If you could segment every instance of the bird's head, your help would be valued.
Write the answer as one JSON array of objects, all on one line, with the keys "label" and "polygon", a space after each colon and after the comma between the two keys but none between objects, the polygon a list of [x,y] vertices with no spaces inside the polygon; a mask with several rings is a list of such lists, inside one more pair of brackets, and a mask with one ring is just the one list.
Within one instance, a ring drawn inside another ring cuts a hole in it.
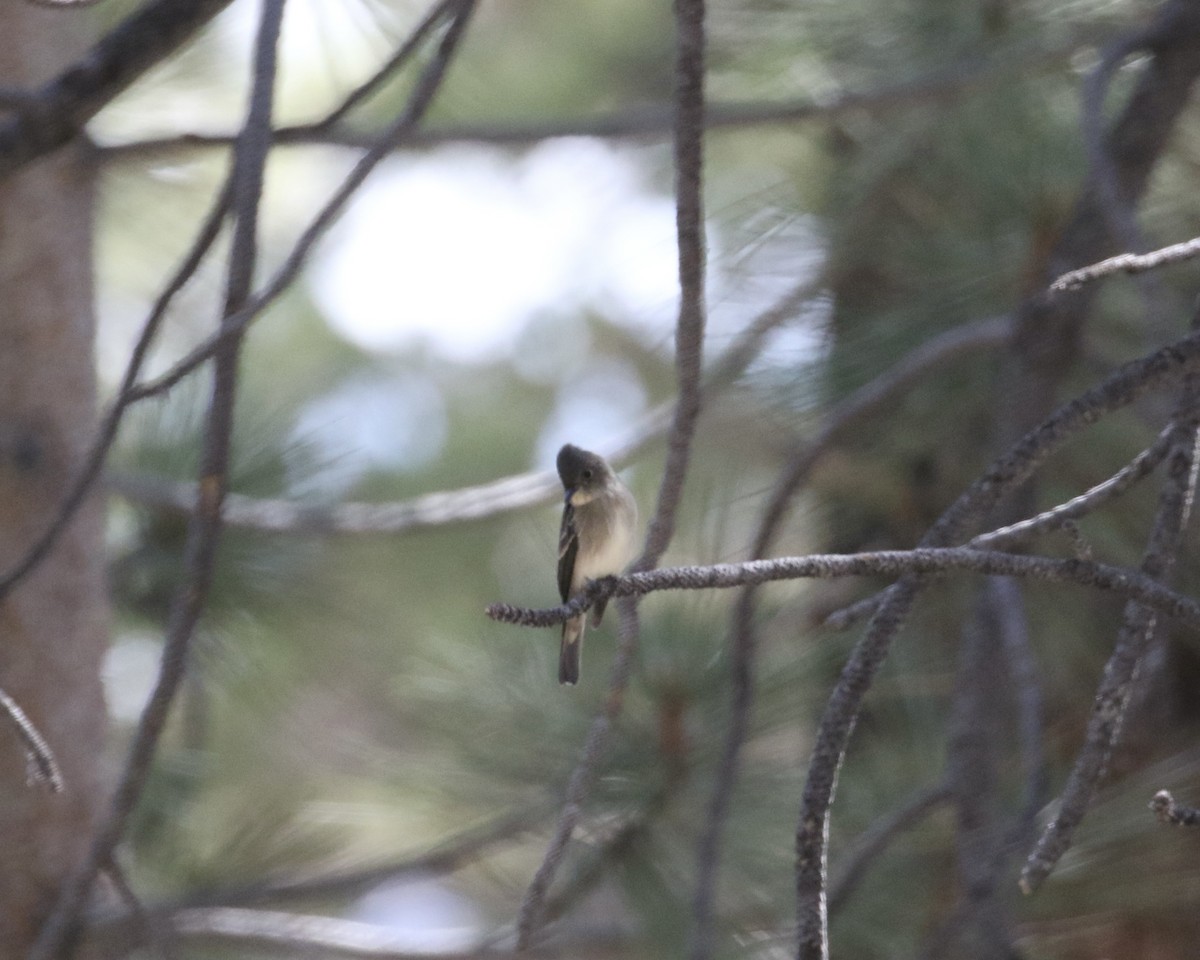
[{"label": "bird's head", "polygon": [[557,471],[564,488],[564,499],[574,506],[580,506],[590,501],[612,480],[613,472],[607,462],[597,454],[584,450],[568,443],[560,449],[556,460]]}]

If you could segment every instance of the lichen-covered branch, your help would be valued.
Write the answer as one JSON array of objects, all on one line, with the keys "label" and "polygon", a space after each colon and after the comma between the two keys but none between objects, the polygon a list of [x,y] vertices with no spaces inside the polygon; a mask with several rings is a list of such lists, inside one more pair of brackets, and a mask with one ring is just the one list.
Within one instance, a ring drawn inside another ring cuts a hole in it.
[{"label": "lichen-covered branch", "polygon": [[993,575],[1022,577],[1051,582],[1072,583],[1116,593],[1137,600],[1192,627],[1200,629],[1200,602],[1168,589],[1150,577],[1129,569],[1077,559],[1062,559],[961,548],[921,548],[905,551],[882,551],[847,555],[823,554],[701,566],[669,567],[592,581],[584,591],[567,603],[539,610],[495,602],[486,609],[487,616],[500,622],[527,627],[551,627],[589,609],[601,597],[634,597],[658,591],[716,589],[797,579],[877,575],[900,577],[957,571]]}]

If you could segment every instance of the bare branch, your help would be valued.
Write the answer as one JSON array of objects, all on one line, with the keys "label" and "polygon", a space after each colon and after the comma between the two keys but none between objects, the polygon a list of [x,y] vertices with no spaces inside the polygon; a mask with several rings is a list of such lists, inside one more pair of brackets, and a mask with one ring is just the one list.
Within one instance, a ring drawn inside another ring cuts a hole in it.
[{"label": "bare branch", "polygon": [[686,478],[695,426],[700,410],[703,343],[706,320],[705,287],[706,244],[702,188],[705,48],[704,27],[704,0],[675,0],[677,41],[676,84],[676,122],[674,160],[676,181],[676,214],[680,293],[679,315],[676,327],[675,352],[678,395],[667,443],[667,456],[654,514],[649,522],[644,551],[633,567],[642,571],[656,565],[673,537],[675,517]]},{"label": "bare branch", "polygon": [[[215,241],[231,202],[231,181],[221,189],[192,247],[156,301],[131,354],[117,396],[104,419],[76,477],[72,481],[50,525],[14,566],[0,576],[0,600],[49,553],[86,498],[101,471],[128,406],[155,393],[137,385],[144,360],[176,295],[192,277]],[[322,511],[280,501],[257,502],[235,496],[231,510],[240,516],[248,516],[247,525],[269,530],[292,523],[302,528],[297,532],[323,532]],[[443,504],[421,498],[392,510],[350,506],[330,521],[336,533],[338,524],[343,522],[352,533],[371,523],[421,525],[423,511],[444,509]],[[189,515],[200,500],[195,484],[152,484],[147,480],[127,480],[128,490],[138,492],[158,505]],[[410,58],[419,38],[423,38],[454,1],[439,3],[376,76],[354,92],[330,115],[333,119],[354,105],[375,82]],[[409,506],[416,507],[416,516],[408,517]],[[305,523],[314,524],[318,529],[310,531]],[[465,490],[468,502],[473,491]]]},{"label": "bare branch", "polygon": [[97,112],[153,66],[183,45],[195,32],[229,4],[230,0],[152,0],[103,37],[85,57],[17,105],[11,116],[0,122],[0,178],[8,176],[22,165],[69,142]]},{"label": "bare branch", "polygon": [[[707,130],[725,130],[838,119],[855,112],[873,112],[934,101],[948,102],[992,85],[1017,72],[1053,66],[1067,59],[1087,41],[1076,35],[1059,44],[1017,50],[989,57],[974,57],[912,80],[876,89],[842,93],[829,97],[791,100],[773,103],[751,102],[712,103],[706,106],[704,118]],[[521,147],[557,137],[592,137],[616,139],[657,139],[672,133],[675,113],[671,103],[628,108],[580,120],[485,122],[441,126],[416,132],[403,143],[406,148],[421,148],[465,142]],[[195,150],[230,147],[233,139],[229,134],[191,134],[102,145],[101,158],[110,162],[131,159],[152,159]],[[332,126],[326,121],[282,128],[275,132],[276,145],[327,145],[367,150],[378,136]]]},{"label": "bare branch", "polygon": [[631,597],[664,590],[706,590],[798,579],[824,579],[851,576],[911,576],[953,571],[1028,578],[1050,582],[1070,582],[1118,593],[1167,614],[1194,628],[1200,627],[1200,602],[1168,589],[1144,573],[1091,561],[1022,555],[960,547],[940,548],[929,547],[903,551],[885,551],[851,554],[819,554],[704,566],[668,567],[591,581],[584,591],[568,602],[551,608],[524,608],[502,603],[491,604],[485,611],[492,620],[525,627],[553,627],[591,608],[600,597]]},{"label": "bare branch", "polygon": [[[1133,204],[1133,198],[1123,192],[1116,164],[1104,126],[1104,104],[1114,76],[1120,66],[1128,57],[1152,44],[1169,25],[1160,19],[1147,26],[1126,34],[1104,48],[1096,66],[1086,78],[1083,87],[1081,114],[1084,140],[1090,163],[1089,176],[1090,184],[1115,245],[1130,251],[1144,249],[1145,243]],[[1150,320],[1148,327],[1153,330],[1161,320],[1164,298],[1161,286],[1153,277],[1144,277],[1140,284]]]},{"label": "bare branch", "polygon": [[[69,944],[80,912],[98,871],[113,861],[113,853],[140,798],[169,711],[184,676],[191,638],[204,608],[212,580],[221,528],[221,501],[226,493],[241,335],[228,337],[214,356],[214,373],[200,459],[200,494],[198,507],[189,524],[184,549],[184,580],[172,600],[158,677],[140,718],[126,763],[106,817],[97,832],[86,860],[67,880],[31,951],[29,960],[50,960],[70,951]],[[277,44],[282,21],[284,0],[264,0],[255,48],[253,81],[244,129],[233,160],[232,195],[235,224],[221,324],[223,328],[249,298],[258,243],[258,212],[270,139],[270,125],[277,68]]]},{"label": "bare branch", "polygon": [[[686,477],[696,422],[700,413],[703,342],[706,318],[705,287],[706,242],[702,188],[704,122],[705,28],[705,0],[674,0],[676,31],[674,160],[676,183],[676,214],[680,293],[675,346],[678,392],[674,415],[667,439],[667,455],[654,514],[649,523],[643,551],[631,568],[637,572],[654,568],[670,543]],[[606,741],[609,730],[622,707],[640,632],[636,598],[619,603],[618,645],[603,709],[591,723],[583,754],[572,773],[557,827],[520,907],[517,931],[517,951],[528,950],[541,922],[545,899],[572,835],[591,784],[593,770]]]},{"label": "bare branch", "polygon": [[[1107,769],[1109,759],[1117,741],[1136,676],[1137,665],[1153,639],[1157,619],[1154,612],[1133,601],[1126,606],[1124,619],[1114,650],[1106,664],[1083,745],[1062,794],[1061,807],[1030,854],[1021,875],[1021,889],[1028,894],[1038,889],[1070,845],[1075,829],[1082,820]],[[1158,510],[1141,565],[1143,575],[1165,583],[1169,581],[1192,506],[1200,460],[1195,449],[1200,432],[1200,375],[1188,375],[1173,424],[1169,469],[1160,493]]]},{"label": "bare branch", "polygon": [[[310,129],[317,132],[334,128],[360,105],[376,94],[400,68],[408,62],[426,39],[442,20],[453,12],[460,0],[438,0],[424,17],[410,32],[405,40],[392,56],[365,81],[345,96],[340,104],[316,124],[311,125]],[[278,134],[273,132],[273,140],[278,143]],[[367,147],[373,144],[373,140],[367,142]]]},{"label": "bare branch", "polygon": [[61,793],[64,789],[64,783],[60,769],[52,751],[40,732],[17,702],[4,690],[0,688],[0,707],[10,720],[12,724],[26,756],[27,777],[30,783],[40,783],[46,785],[52,793]]},{"label": "bare branch", "polygon": [[1032,536],[1058,529],[1089,514],[1124,493],[1155,470],[1166,457],[1172,445],[1172,429],[1169,425],[1161,431],[1155,442],[1114,475],[1072,499],[1024,520],[974,537],[969,543],[973,547],[1012,548],[1027,542]]},{"label": "bare branch", "polygon": [[1054,292],[1075,290],[1087,284],[1116,273],[1136,274],[1195,258],[1200,252],[1200,236],[1144,254],[1124,253],[1063,274],[1053,281],[1049,289]]},{"label": "bare branch", "polygon": [[1200,809],[1184,806],[1177,804],[1171,793],[1165,790],[1159,790],[1148,805],[1161,822],[1176,826],[1195,826],[1200,825]]},{"label": "bare branch", "polygon": [[606,743],[611,727],[623,706],[623,698],[632,671],[633,657],[640,629],[637,607],[633,600],[623,599],[618,603],[619,623],[617,652],[610,671],[608,691],[603,708],[592,721],[581,755],[570,776],[554,834],[523,898],[517,921],[517,953],[528,952],[543,920],[545,901],[579,819],[593,780],[593,772]]}]

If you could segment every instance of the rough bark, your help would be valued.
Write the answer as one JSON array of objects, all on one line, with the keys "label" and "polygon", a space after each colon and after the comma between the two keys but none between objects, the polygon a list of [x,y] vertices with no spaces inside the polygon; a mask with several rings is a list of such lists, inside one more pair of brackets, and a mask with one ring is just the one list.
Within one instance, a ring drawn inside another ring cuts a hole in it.
[{"label": "rough bark", "polygon": [[[59,795],[26,783],[25,758],[15,738],[0,732],[0,940],[0,960],[23,958],[61,880],[86,850],[102,796],[100,761],[105,713],[99,672],[107,636],[101,503],[97,500],[85,506],[51,555],[0,603],[0,685],[19,703],[42,732],[61,765],[66,789]],[[95,418],[91,268],[91,174],[79,148],[69,147],[28,166],[0,184],[0,570],[9,568],[47,524],[88,440]],[[0,86],[22,88],[41,83],[83,49],[81,14],[12,2],[0,6]]]}]

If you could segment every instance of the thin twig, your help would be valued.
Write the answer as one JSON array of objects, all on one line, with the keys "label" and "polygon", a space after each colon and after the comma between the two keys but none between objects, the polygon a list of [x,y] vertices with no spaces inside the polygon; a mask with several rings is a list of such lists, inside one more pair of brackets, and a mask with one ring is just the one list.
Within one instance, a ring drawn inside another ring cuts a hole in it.
[{"label": "thin twig", "polygon": [[1200,252],[1200,237],[1141,254],[1124,253],[1063,274],[1053,281],[1049,289],[1054,292],[1075,290],[1087,284],[1116,273],[1136,274],[1195,258]]},{"label": "thin twig", "polygon": [[352,112],[382,89],[395,73],[408,62],[444,17],[451,15],[460,0],[438,0],[423,18],[410,32],[396,52],[365,81],[345,96],[340,104],[326,115],[323,119],[309,127],[314,133],[333,129]]},{"label": "thin twig", "polygon": [[[676,183],[676,213],[680,290],[680,301],[675,340],[677,387],[676,407],[667,440],[667,456],[656,504],[640,557],[632,564],[635,572],[654,568],[670,543],[686,477],[696,422],[700,413],[703,342],[706,316],[705,279],[706,244],[702,187],[704,119],[704,77],[705,65],[704,0],[675,0],[676,39],[674,160]],[[582,756],[572,773],[555,832],[521,903],[517,927],[517,951],[528,950],[540,925],[546,896],[576,826],[592,780],[592,773],[602,751],[610,729],[622,707],[640,631],[636,599],[627,599],[619,604],[618,644],[603,708],[591,723]]]},{"label": "thin twig", "polygon": [[1081,494],[1034,516],[977,536],[968,541],[972,547],[1013,548],[1028,542],[1031,537],[1058,529],[1087,515],[1124,493],[1153,472],[1166,457],[1172,445],[1172,428],[1168,426],[1161,431],[1155,442],[1115,474]]},{"label": "thin twig", "polygon": [[561,885],[555,896],[548,898],[543,909],[544,920],[548,923],[562,916],[575,904],[582,900],[605,876],[605,872],[628,856],[648,833],[652,824],[663,812],[667,798],[667,790],[659,790],[638,810],[623,821],[604,838],[598,841],[591,853]]},{"label": "thin twig", "polygon": [[[98,829],[86,859],[65,884],[30,953],[30,960],[56,960],[69,946],[81,910],[98,871],[112,861],[114,851],[141,796],[170,709],[185,672],[191,637],[202,613],[212,581],[221,527],[221,503],[227,484],[241,336],[231,336],[214,356],[213,380],[200,460],[200,495],[198,509],[189,522],[184,549],[184,581],[172,600],[158,676],[139,721],[125,766],[106,817]],[[234,157],[232,200],[236,220],[230,254],[222,327],[249,298],[257,252],[258,218],[266,160],[270,147],[270,125],[277,68],[277,44],[282,21],[284,0],[264,0],[255,48],[253,81],[243,134]]]},{"label": "thin twig", "polygon": [[675,340],[675,360],[678,394],[673,421],[668,436],[666,461],[654,513],[649,524],[644,549],[633,569],[648,570],[656,565],[672,539],[676,515],[686,478],[695,426],[700,411],[703,344],[706,319],[705,285],[706,244],[702,187],[705,47],[704,28],[704,0],[675,0],[677,41],[676,82],[676,124],[674,158],[676,185],[676,218],[679,273],[680,303]]},{"label": "thin twig", "polygon": [[12,723],[26,757],[27,777],[30,783],[40,783],[46,785],[52,793],[61,793],[65,786],[61,771],[52,750],[41,733],[16,701],[4,690],[0,688],[0,707]]},{"label": "thin twig", "polygon": [[1176,826],[1200,826],[1200,809],[1177,804],[1171,793],[1165,790],[1160,790],[1152,799],[1148,805],[1161,822]]},{"label": "thin twig", "polygon": [[[1044,881],[1068,847],[1095,794],[1117,740],[1136,677],[1137,666],[1152,640],[1158,620],[1154,612],[1132,601],[1126,605],[1123,623],[1097,692],[1085,739],[1063,791],[1058,813],[1048,825],[1027,860],[1019,882],[1024,893],[1034,892]],[[1200,432],[1200,375],[1188,375],[1172,425],[1172,445],[1155,520],[1141,564],[1141,571],[1146,576],[1168,584],[1192,507],[1199,464],[1196,447]]]},{"label": "thin twig", "polygon": [[[1086,78],[1083,85],[1081,114],[1083,137],[1089,160],[1089,180],[1115,245],[1129,251],[1138,251],[1146,247],[1130,196],[1124,195],[1104,125],[1104,105],[1114,76],[1121,65],[1128,57],[1152,44],[1166,26],[1157,20],[1148,26],[1130,32],[1118,38],[1102,50],[1098,63]],[[1139,285],[1146,303],[1149,320],[1146,327],[1153,330],[1160,325],[1164,306],[1164,297],[1161,285],[1153,275],[1140,277]]]}]

